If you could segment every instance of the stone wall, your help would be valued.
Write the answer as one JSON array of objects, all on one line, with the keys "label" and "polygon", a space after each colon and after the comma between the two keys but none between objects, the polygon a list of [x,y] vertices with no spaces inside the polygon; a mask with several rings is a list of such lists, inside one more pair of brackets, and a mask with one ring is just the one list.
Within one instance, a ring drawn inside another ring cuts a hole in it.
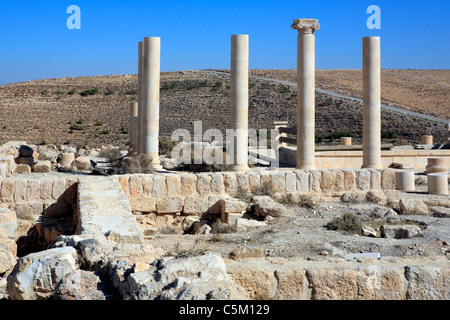
[{"label": "stone wall", "polygon": [[65,233],[61,228],[60,222],[64,220],[68,226],[73,225],[71,221],[76,203],[76,188],[77,178],[69,177],[59,177],[55,175],[34,174],[32,175],[19,175],[0,179],[0,207],[7,208],[15,212],[17,227],[15,239],[18,243],[20,248],[20,243],[26,246],[24,242],[34,242],[31,238],[26,240],[32,233],[34,237],[39,234],[45,243],[49,243],[55,239],[59,234]]},{"label": "stone wall", "polygon": [[272,195],[283,194],[295,195],[314,194],[338,197],[347,191],[390,190],[395,190],[395,173],[392,169],[376,170],[367,169],[351,170],[280,170],[274,171],[237,173],[227,172],[179,174],[168,173],[146,174],[135,174],[118,176],[119,181],[125,193],[128,197],[133,211],[164,214],[200,215],[207,212],[218,213],[217,201],[225,197],[238,197],[244,194],[251,194],[256,191],[260,192],[264,190]]}]

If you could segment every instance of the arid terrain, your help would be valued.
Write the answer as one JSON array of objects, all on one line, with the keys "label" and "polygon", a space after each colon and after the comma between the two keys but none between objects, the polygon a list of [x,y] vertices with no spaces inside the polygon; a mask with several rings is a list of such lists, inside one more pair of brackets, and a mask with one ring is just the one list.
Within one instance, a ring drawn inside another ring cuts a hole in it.
[{"label": "arid terrain", "polygon": [[[0,86],[0,144],[11,140],[26,141],[31,144],[64,144],[95,147],[108,144],[125,146],[128,142],[129,112],[128,102],[137,100],[137,75],[111,75],[107,76],[80,77],[37,80]],[[198,71],[182,71],[178,72],[162,72],[161,77],[160,120],[160,135],[169,139],[175,129],[184,128],[193,133],[193,121],[202,120],[202,129],[216,128],[224,132],[229,127],[230,89],[229,76]],[[382,70],[382,97],[383,103],[445,119],[450,119],[448,100],[450,93],[450,70]],[[296,112],[296,88],[261,80],[249,79],[249,129],[272,129],[273,121],[288,120],[290,126],[295,126]],[[316,93],[316,130],[319,144],[339,143],[337,137],[343,133],[352,133],[355,144],[360,143],[362,134],[362,108],[361,103]],[[433,134],[436,143],[443,143],[447,137],[445,124],[415,118],[382,109],[382,129],[383,143],[419,143],[421,134]],[[361,70],[317,70],[316,86],[320,88],[361,98]],[[296,82],[296,70],[251,70],[249,75]]]}]

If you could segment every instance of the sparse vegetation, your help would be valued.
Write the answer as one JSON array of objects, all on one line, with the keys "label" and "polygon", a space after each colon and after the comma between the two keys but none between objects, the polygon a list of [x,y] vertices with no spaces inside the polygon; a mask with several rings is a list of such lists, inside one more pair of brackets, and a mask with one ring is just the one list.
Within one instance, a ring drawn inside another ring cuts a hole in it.
[{"label": "sparse vegetation", "polygon": [[345,232],[353,234],[361,234],[362,226],[359,220],[354,214],[350,213],[346,213],[339,217],[335,218],[328,222],[325,227],[330,230],[342,231]]},{"label": "sparse vegetation", "polygon": [[96,88],[92,88],[94,89],[90,89],[84,90],[79,94],[84,97],[85,96],[94,95],[98,93],[98,89]]}]

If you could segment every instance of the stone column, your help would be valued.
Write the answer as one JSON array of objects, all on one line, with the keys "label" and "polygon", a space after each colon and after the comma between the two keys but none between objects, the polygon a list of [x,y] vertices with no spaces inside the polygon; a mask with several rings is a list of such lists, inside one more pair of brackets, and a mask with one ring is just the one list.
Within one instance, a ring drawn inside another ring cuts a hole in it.
[{"label": "stone column", "polygon": [[297,156],[297,169],[316,169],[315,160],[315,37],[314,35],[315,31],[321,29],[317,19],[299,19],[294,21],[291,27],[298,31],[297,44]]},{"label": "stone column", "polygon": [[142,138],[143,106],[143,52],[143,41],[138,42],[138,112],[137,127],[136,148],[136,152],[138,155],[142,153]]},{"label": "stone column", "polygon": [[412,170],[408,170],[404,171],[396,171],[395,173],[396,187],[397,190],[406,191],[415,191],[415,178],[414,171]]},{"label": "stone column", "polygon": [[381,97],[380,93],[381,89],[380,41],[380,37],[363,37],[363,163],[362,168],[371,168],[382,169],[381,158]]},{"label": "stone column", "polygon": [[428,193],[431,194],[443,195],[447,195],[449,194],[448,185],[448,177],[447,173],[430,173],[432,174],[427,174],[427,181]]},{"label": "stone column", "polygon": [[161,168],[159,157],[159,104],[160,82],[160,37],[145,37],[143,50],[144,54],[143,65],[143,87],[142,140],[142,153],[150,157],[152,167],[157,168]]},{"label": "stone column", "polygon": [[433,143],[433,136],[431,135],[422,135],[421,138],[421,144],[428,145],[432,145]]},{"label": "stone column", "polygon": [[340,140],[340,144],[343,145],[352,145],[352,138],[350,137],[341,137]]},{"label": "stone column", "polygon": [[138,126],[137,128],[138,122],[138,102],[130,102],[129,105],[129,152],[132,156],[136,155],[137,151],[137,142]]},{"label": "stone column", "polygon": [[249,35],[232,35],[231,38],[231,120],[231,129],[234,129],[234,153],[232,171],[245,171],[249,170],[248,163],[248,71],[249,39]]}]

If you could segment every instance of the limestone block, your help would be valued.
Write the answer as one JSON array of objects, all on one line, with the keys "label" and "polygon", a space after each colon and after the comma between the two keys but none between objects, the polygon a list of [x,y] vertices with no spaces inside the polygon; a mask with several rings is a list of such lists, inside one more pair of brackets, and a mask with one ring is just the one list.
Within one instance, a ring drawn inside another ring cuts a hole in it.
[{"label": "limestone block", "polygon": [[377,170],[369,170],[371,174],[370,179],[370,189],[375,189],[377,190],[381,189],[381,172]]},{"label": "limestone block", "polygon": [[167,195],[170,196],[181,196],[181,177],[177,175],[167,175],[166,179],[167,191]]},{"label": "limestone block", "polygon": [[51,162],[48,160],[37,160],[33,167],[33,172],[38,173],[42,173],[51,172]]},{"label": "limestone block", "polygon": [[229,195],[234,195],[237,191],[237,181],[236,174],[232,173],[223,173],[225,192]]},{"label": "limestone block", "polygon": [[2,239],[0,238],[2,240],[0,243],[0,274],[2,274],[12,269],[16,263],[16,258],[14,253],[11,249],[7,242],[12,241],[14,240],[10,240]]},{"label": "limestone block", "polygon": [[157,198],[159,198],[159,199],[164,197],[167,196],[167,192],[166,177],[163,175],[154,175],[153,178],[153,184],[152,195]]},{"label": "limestone block", "polygon": [[207,197],[186,196],[184,203],[183,214],[186,215],[199,215],[199,216],[207,212],[209,207],[209,204],[208,197]]},{"label": "limestone block", "polygon": [[244,232],[248,230],[256,228],[265,227],[266,225],[267,224],[261,221],[248,219],[242,218],[238,218],[240,219],[236,219],[235,226],[235,232]]},{"label": "limestone block", "polygon": [[355,189],[356,181],[356,176],[354,171],[350,171],[346,170],[345,172],[344,170],[344,187],[345,191],[350,191]]},{"label": "limestone block", "polygon": [[19,164],[16,166],[15,173],[18,174],[22,174],[31,173],[31,167],[29,165],[25,164]]},{"label": "limestone block", "polygon": [[151,175],[143,175],[141,176],[142,182],[142,192],[143,196],[149,196],[152,194],[153,180]]},{"label": "limestone block", "polygon": [[285,176],[286,182],[286,186],[285,191],[288,192],[295,192],[297,189],[297,177],[295,173],[293,172],[287,172]]},{"label": "limestone block", "polygon": [[213,214],[217,214],[217,215],[221,213],[221,206],[220,201],[225,197],[221,195],[211,195],[209,196],[208,197],[208,204],[209,208],[208,209],[208,213]]},{"label": "limestone block", "polygon": [[402,216],[403,215],[428,215],[429,211],[428,207],[422,200],[418,199],[400,199],[399,204]]},{"label": "limestone block", "polygon": [[256,188],[260,187],[261,183],[261,175],[258,173],[250,173],[249,175],[248,173],[249,179],[249,187],[251,191],[255,189]]},{"label": "limestone block", "polygon": [[18,228],[16,213],[13,211],[7,208],[0,208],[0,239],[16,239],[17,237],[17,226]]},{"label": "limestone block", "polygon": [[306,270],[306,276],[309,282],[309,287],[312,288],[311,300],[353,300],[356,290],[357,278],[355,270],[344,268],[315,268]]},{"label": "limestone block", "polygon": [[60,158],[59,163],[62,169],[68,170],[70,169],[72,164],[75,159],[75,154],[73,153],[61,153],[59,157]]},{"label": "limestone block", "polygon": [[66,183],[64,179],[62,178],[55,178],[53,182],[52,193],[52,195],[53,199],[58,200],[63,194],[66,190]]},{"label": "limestone block", "polygon": [[88,156],[78,156],[80,157],[76,157],[72,164],[77,170],[83,171],[87,171],[92,169],[92,167],[90,159]]},{"label": "limestone block", "polygon": [[43,200],[48,200],[52,199],[53,185],[53,180],[50,178],[43,178],[41,179],[40,180],[40,198]]},{"label": "limestone block", "polygon": [[335,178],[333,188],[334,191],[341,191],[339,192],[345,191],[345,187],[344,178],[345,175],[343,171],[339,170],[338,170],[336,171],[335,172]]},{"label": "limestone block", "polygon": [[320,171],[316,170],[310,170],[309,175],[309,182],[310,192],[320,193],[321,191],[321,183],[322,175]]},{"label": "limestone block", "polygon": [[276,173],[271,174],[271,179],[272,191],[275,192],[284,192],[286,189],[286,177],[285,173],[278,172]]},{"label": "limestone block", "polygon": [[228,224],[231,226],[233,226],[236,224],[236,220],[242,218],[243,214],[241,213],[229,213],[223,212],[221,215],[221,222]]},{"label": "limestone block", "polygon": [[142,178],[138,175],[135,174],[130,176],[128,181],[129,189],[129,193],[131,197],[141,197],[143,193],[143,183]]},{"label": "limestone block", "polygon": [[378,190],[374,189],[376,190],[369,190],[366,194],[366,198],[369,202],[377,204],[382,206],[386,205],[387,201],[387,197],[386,196],[382,190]]},{"label": "limestone block", "polygon": [[357,292],[356,299],[361,300],[404,300],[404,287],[405,283],[403,275],[404,271],[403,268],[383,266],[373,265],[369,265],[356,269],[356,280],[358,289]]},{"label": "limestone block", "polygon": [[296,187],[297,191],[302,192],[308,192],[309,190],[309,173],[306,171],[295,171],[297,178],[297,183]]},{"label": "limestone block", "polygon": [[422,234],[421,229],[418,225],[406,224],[387,225],[382,225],[380,228],[381,236],[386,238],[390,238],[401,239],[414,237],[421,236]]},{"label": "limestone block", "polygon": [[450,300],[450,294],[449,288],[450,278],[450,270],[449,266],[441,267],[422,265],[416,266],[405,266],[405,276],[408,281],[408,285],[406,295],[406,299],[411,300]]},{"label": "limestone block", "polygon": [[273,273],[278,283],[274,300],[302,300],[306,299],[307,293],[307,287],[305,275],[305,271],[303,268],[292,266],[282,267],[278,269]]},{"label": "limestone block", "polygon": [[238,199],[220,199],[219,202],[220,206],[220,210],[222,214],[225,213],[244,213],[247,209],[248,206],[246,202]]},{"label": "limestone block", "polygon": [[227,273],[230,274],[233,279],[238,285],[242,286],[249,296],[250,300],[268,300],[273,299],[277,292],[277,282],[273,270],[259,266],[257,266],[250,264],[235,262],[227,265]]},{"label": "limestone block", "polygon": [[31,179],[27,181],[27,197],[28,201],[39,200],[40,198],[40,181],[37,179]]},{"label": "limestone block", "polygon": [[236,174],[237,186],[237,190],[240,191],[249,191],[250,189],[249,178],[248,174],[244,173],[238,173],[240,174]]},{"label": "limestone block", "polygon": [[26,196],[27,190],[27,180],[23,179],[16,179],[15,183],[14,184],[14,201],[17,202],[21,201],[25,201],[27,200]]},{"label": "limestone block", "polygon": [[186,175],[182,175],[181,178],[181,192],[182,196],[192,196],[196,194],[197,193],[196,188],[197,180],[197,176],[192,174],[188,174]]},{"label": "limestone block", "polygon": [[107,292],[105,284],[101,280],[99,276],[94,271],[76,270],[62,278],[55,288],[55,300],[75,300],[79,301],[86,300],[106,300],[107,297],[105,292]]},{"label": "limestone block", "polygon": [[154,197],[150,196],[144,196],[138,198],[134,197],[130,199],[130,204],[132,208],[133,211],[136,211],[146,213],[151,212],[155,212],[156,208],[156,200]]},{"label": "limestone block", "polygon": [[44,207],[43,203],[39,202],[19,202],[21,203],[16,203],[14,207],[16,214],[17,218],[22,220],[37,221],[42,214],[44,209]]},{"label": "limestone block", "polygon": [[255,215],[258,217],[265,217],[269,215],[269,216],[276,217],[281,217],[285,215],[286,213],[286,209],[282,204],[272,201],[259,201],[255,202]]},{"label": "limestone block", "polygon": [[330,192],[333,190],[336,178],[336,173],[334,170],[330,171],[331,170],[327,170],[320,172],[322,173],[321,182],[321,191],[324,193]]},{"label": "limestone block", "polygon": [[118,177],[118,181],[122,189],[126,196],[130,196],[129,188],[129,184],[128,179],[129,181],[129,175],[122,175]]},{"label": "limestone block", "polygon": [[156,212],[159,213],[180,213],[183,211],[184,201],[184,197],[167,197],[161,199],[157,201],[156,206]]},{"label": "limestone block", "polygon": [[211,192],[215,194],[223,194],[225,190],[224,186],[224,182],[223,175],[220,173],[213,173],[211,176]]},{"label": "limestone block", "polygon": [[386,169],[381,171],[381,188],[384,190],[394,190],[396,189],[395,178],[395,171],[391,169]]},{"label": "limestone block", "polygon": [[209,195],[211,191],[211,176],[208,174],[200,174],[198,175],[197,186],[197,190],[198,194],[203,195]]},{"label": "limestone block", "polygon": [[366,190],[370,189],[370,185],[371,173],[369,170],[357,170],[356,173],[356,186],[358,190]]},{"label": "limestone block", "polygon": [[14,188],[15,180],[13,179],[6,178],[1,181],[1,191],[0,189],[1,194],[1,198],[2,202],[13,202],[14,200]]},{"label": "limestone block", "polygon": [[19,259],[16,265],[7,280],[7,290],[9,295],[12,300],[38,300],[47,299],[53,296],[55,288],[59,281],[65,276],[78,268],[77,253],[76,249],[70,246],[65,247],[56,248],[33,253]]}]

